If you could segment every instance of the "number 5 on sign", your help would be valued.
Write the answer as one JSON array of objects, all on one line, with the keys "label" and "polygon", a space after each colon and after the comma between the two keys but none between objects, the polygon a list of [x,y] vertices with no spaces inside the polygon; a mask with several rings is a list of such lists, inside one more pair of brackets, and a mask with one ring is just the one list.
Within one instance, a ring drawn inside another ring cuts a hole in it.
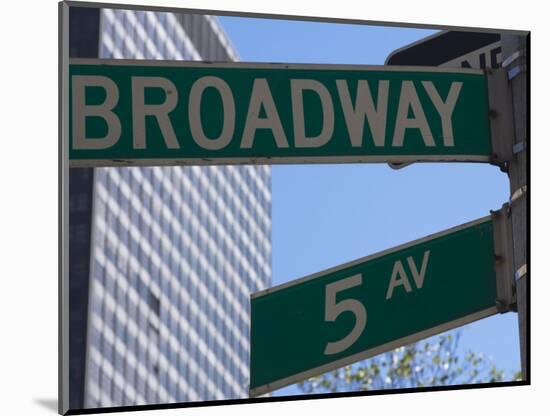
[{"label": "number 5 on sign", "polygon": [[334,322],[342,312],[351,311],[355,316],[355,325],[351,332],[343,338],[337,341],[327,343],[324,351],[324,355],[337,354],[347,349],[356,342],[364,330],[367,322],[367,312],[364,305],[356,299],[346,299],[336,303],[336,293],[358,286],[362,284],[362,275],[358,274],[351,277],[340,280],[326,285],[325,308],[325,322]]}]

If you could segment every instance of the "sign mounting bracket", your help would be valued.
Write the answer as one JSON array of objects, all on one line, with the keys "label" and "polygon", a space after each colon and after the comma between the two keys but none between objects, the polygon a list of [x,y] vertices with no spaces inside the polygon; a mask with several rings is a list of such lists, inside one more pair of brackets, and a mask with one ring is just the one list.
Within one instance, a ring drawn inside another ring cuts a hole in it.
[{"label": "sign mounting bracket", "polygon": [[491,134],[491,147],[492,145],[491,163],[500,167],[505,171],[507,170],[507,164],[513,157],[514,131],[511,92],[505,70],[501,69],[486,69],[489,106],[489,115]]},{"label": "sign mounting bracket", "polygon": [[497,297],[496,306],[500,313],[504,313],[512,310],[516,310],[516,297],[514,280],[513,251],[512,228],[511,218],[507,214],[510,205],[506,202],[499,211],[491,211],[493,226],[494,245],[495,267],[497,290]]}]

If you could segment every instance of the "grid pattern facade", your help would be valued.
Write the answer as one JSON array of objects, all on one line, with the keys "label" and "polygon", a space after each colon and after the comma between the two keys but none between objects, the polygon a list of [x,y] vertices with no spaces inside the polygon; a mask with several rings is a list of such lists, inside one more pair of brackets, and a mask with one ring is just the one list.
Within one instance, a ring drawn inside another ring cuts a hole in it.
[{"label": "grid pattern facade", "polygon": [[[198,167],[99,168],[94,175],[93,221],[87,344],[87,363],[84,408],[97,407],[248,397],[249,324],[250,320],[249,294],[269,286],[271,277],[271,212],[270,169],[266,166],[216,166]],[[102,10],[99,48],[100,58],[235,60],[236,55],[215,19],[209,16],[114,10]]]}]

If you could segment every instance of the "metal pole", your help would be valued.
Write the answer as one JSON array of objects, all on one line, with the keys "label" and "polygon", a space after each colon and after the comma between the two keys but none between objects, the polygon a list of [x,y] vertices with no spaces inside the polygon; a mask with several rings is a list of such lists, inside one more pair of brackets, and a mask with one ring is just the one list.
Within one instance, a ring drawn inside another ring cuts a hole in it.
[{"label": "metal pole", "polygon": [[58,374],[58,414],[65,414],[69,409],[69,278],[68,274],[69,266],[68,228],[69,224],[68,201],[69,197],[67,145],[67,129],[68,123],[66,118],[67,112],[68,77],[67,73],[69,53],[69,6],[64,2],[59,2],[59,17],[59,95],[58,99],[59,111],[59,154],[58,167],[59,193],[58,197],[59,207],[58,215],[59,225],[58,239],[59,249],[58,314],[58,363],[59,367]]},{"label": "metal pole", "polygon": [[514,262],[520,345],[522,380],[529,381],[529,319],[529,276],[527,272],[527,207],[528,197],[527,181],[528,177],[527,164],[529,145],[527,114],[528,92],[528,35],[502,34],[502,50],[503,66],[506,70],[512,93],[514,128],[514,133],[513,155],[508,164],[508,172],[510,183],[510,212],[512,223]]}]

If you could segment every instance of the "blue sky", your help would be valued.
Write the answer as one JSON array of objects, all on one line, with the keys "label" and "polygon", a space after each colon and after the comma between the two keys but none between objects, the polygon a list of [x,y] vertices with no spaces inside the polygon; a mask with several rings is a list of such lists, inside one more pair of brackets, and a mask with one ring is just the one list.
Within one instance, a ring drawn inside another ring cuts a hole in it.
[{"label": "blue sky", "polygon": [[[273,284],[279,284],[443,230],[489,214],[489,209],[498,209],[509,198],[508,177],[492,165],[459,163],[449,164],[422,163],[396,171],[383,164],[315,165],[277,165],[272,168],[272,221]],[[429,30],[260,19],[221,17],[220,21],[243,61],[313,63],[361,64],[381,65],[392,51],[435,32]],[[491,356],[498,367],[509,372],[520,370],[519,345],[516,313],[509,313],[489,318],[462,328],[461,352],[471,350]],[[277,394],[291,394],[297,391],[288,387]]]}]

